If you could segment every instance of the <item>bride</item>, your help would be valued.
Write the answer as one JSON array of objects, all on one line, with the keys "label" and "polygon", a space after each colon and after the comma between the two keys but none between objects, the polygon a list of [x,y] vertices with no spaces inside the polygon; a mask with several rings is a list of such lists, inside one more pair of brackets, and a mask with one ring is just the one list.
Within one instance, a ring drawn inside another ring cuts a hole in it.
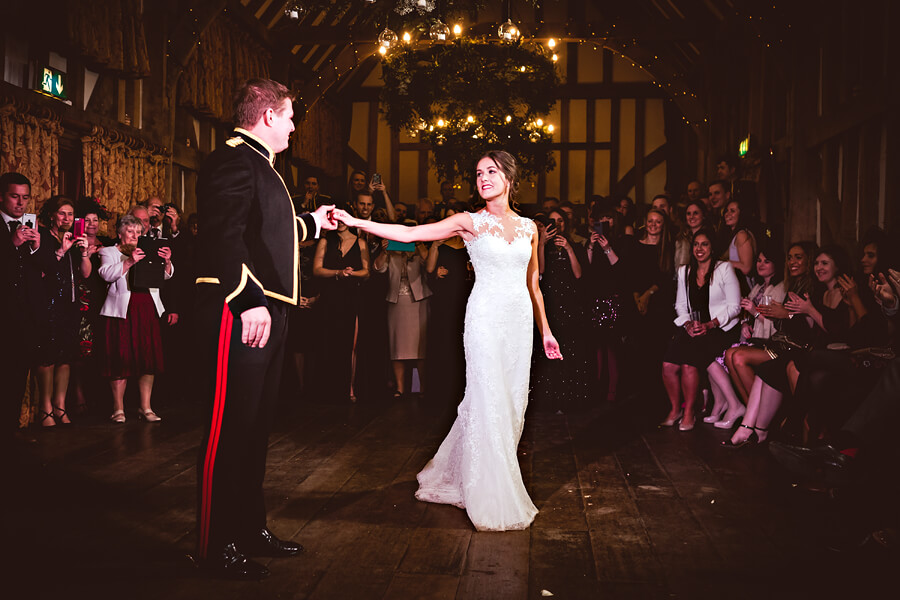
[{"label": "bride", "polygon": [[515,157],[504,151],[490,151],[478,161],[476,169],[476,189],[487,206],[476,213],[457,213],[439,222],[412,227],[355,219],[343,210],[333,210],[333,218],[377,236],[403,242],[442,240],[458,235],[464,238],[477,278],[467,304],[464,335],[466,366],[466,389],[455,422],[435,456],[418,475],[417,500],[449,504],[464,508],[476,529],[489,532],[527,528],[538,513],[523,484],[516,451],[522,433],[527,402],[532,345],[532,315],[540,331],[547,358],[562,359],[558,344],[549,328],[539,284],[537,229],[531,220],[516,215],[508,204],[518,187]]}]

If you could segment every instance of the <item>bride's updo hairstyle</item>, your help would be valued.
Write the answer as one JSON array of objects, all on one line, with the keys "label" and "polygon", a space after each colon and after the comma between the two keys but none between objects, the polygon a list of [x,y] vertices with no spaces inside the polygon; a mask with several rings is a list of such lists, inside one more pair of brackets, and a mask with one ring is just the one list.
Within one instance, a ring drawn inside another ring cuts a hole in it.
[{"label": "bride's updo hairstyle", "polygon": [[509,185],[509,201],[514,201],[518,195],[519,186],[518,171],[515,157],[506,151],[498,150],[493,150],[488,152],[477,161],[479,162],[484,158],[490,158],[503,174]]}]

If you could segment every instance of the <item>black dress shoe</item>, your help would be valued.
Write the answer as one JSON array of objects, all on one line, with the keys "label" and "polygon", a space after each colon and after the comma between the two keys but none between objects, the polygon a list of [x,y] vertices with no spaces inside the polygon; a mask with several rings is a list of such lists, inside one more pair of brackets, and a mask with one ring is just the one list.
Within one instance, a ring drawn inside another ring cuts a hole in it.
[{"label": "black dress shoe", "polygon": [[856,479],[855,459],[838,451],[835,447],[827,444],[810,448],[775,442],[771,442],[770,451],[775,459],[791,473],[821,482],[831,487],[837,487],[850,484]]},{"label": "black dress shoe", "polygon": [[200,563],[200,568],[212,576],[240,580],[261,580],[269,575],[268,569],[264,566],[251,560],[236,547],[234,543],[226,544],[219,554],[210,557]]},{"label": "black dress shoe", "polygon": [[301,545],[294,542],[281,540],[275,536],[264,526],[260,531],[250,538],[248,538],[239,543],[240,551],[250,556],[285,557],[293,556],[303,552],[304,548]]}]

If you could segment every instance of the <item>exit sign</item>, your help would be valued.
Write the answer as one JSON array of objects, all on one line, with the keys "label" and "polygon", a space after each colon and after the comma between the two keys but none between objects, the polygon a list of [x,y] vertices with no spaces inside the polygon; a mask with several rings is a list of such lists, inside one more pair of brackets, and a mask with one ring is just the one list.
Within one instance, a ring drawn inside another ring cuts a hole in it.
[{"label": "exit sign", "polygon": [[44,67],[42,71],[42,76],[40,84],[39,91],[45,94],[61,100],[67,100],[66,73],[50,67]]},{"label": "exit sign", "polygon": [[750,147],[750,136],[741,141],[739,147],[739,156],[743,157],[747,155],[749,151]]}]

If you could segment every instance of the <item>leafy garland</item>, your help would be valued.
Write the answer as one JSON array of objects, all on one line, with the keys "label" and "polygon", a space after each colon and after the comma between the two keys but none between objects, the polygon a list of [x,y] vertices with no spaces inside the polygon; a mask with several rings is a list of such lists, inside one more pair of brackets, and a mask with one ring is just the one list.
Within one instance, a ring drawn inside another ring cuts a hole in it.
[{"label": "leafy garland", "polygon": [[489,149],[504,149],[518,158],[522,178],[526,179],[556,167],[551,151],[552,127],[541,120],[556,102],[560,80],[553,61],[538,44],[531,42],[507,44],[489,43],[458,39],[450,43],[434,44],[422,49],[402,46],[393,49],[384,60],[381,110],[388,124],[396,131],[403,129],[432,146],[435,166],[442,180],[453,181],[460,176],[471,181],[475,162]]}]

